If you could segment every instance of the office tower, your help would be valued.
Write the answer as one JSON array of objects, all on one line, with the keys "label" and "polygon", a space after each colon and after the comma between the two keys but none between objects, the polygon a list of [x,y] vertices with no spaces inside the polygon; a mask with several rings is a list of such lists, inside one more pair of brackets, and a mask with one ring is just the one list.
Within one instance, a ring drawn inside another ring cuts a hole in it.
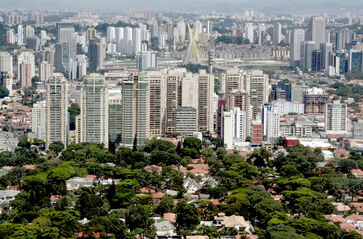
[{"label": "office tower", "polygon": [[347,28],[340,28],[336,33],[336,37],[335,48],[337,51],[346,49],[347,44],[350,44],[352,41],[352,31]]},{"label": "office tower", "polygon": [[234,69],[230,69],[226,71],[228,72],[222,74],[221,77],[221,92],[225,94],[229,94],[232,90],[236,89],[237,90],[242,90],[249,91],[250,83],[250,75],[243,73],[238,70]]},{"label": "office tower", "polygon": [[291,102],[300,102],[300,103],[304,102],[304,99],[305,91],[309,88],[305,85],[291,84]]},{"label": "office tower", "polygon": [[252,113],[253,119],[256,119],[257,115],[261,113],[261,106],[266,103],[268,102],[268,93],[269,77],[261,71],[256,70],[251,72],[250,87],[250,103],[253,107],[253,109]]},{"label": "office tower", "polygon": [[39,78],[41,82],[46,82],[48,79],[53,73],[51,67],[51,65],[46,61],[42,61],[39,65]]},{"label": "office tower", "polygon": [[122,129],[121,144],[126,147],[133,147],[135,142],[139,147],[144,145],[146,140],[149,139],[149,96],[148,83],[147,79],[144,79],[142,75],[132,74],[128,76],[128,78],[123,80],[122,85]]},{"label": "office tower", "polygon": [[133,50],[133,54],[137,55],[140,52],[141,48],[141,32],[140,28],[133,28],[132,31]]},{"label": "office tower", "polygon": [[7,44],[15,44],[16,42],[16,36],[13,29],[11,29],[7,31]]},{"label": "office tower", "polygon": [[326,38],[325,33],[326,35],[325,28],[325,17],[321,16],[313,16],[309,24],[307,34],[307,40],[315,42],[315,47],[318,49],[321,43],[326,43]]},{"label": "office tower", "polygon": [[312,54],[316,47],[316,43],[312,41],[306,41],[301,43],[302,44],[301,49],[301,67],[306,70],[309,71],[312,69]]},{"label": "office tower", "polygon": [[69,69],[76,57],[77,51],[77,46],[74,26],[73,26],[69,24],[57,23],[57,43],[58,43],[62,43],[63,44],[63,48],[62,52],[57,51],[57,46],[58,44],[56,46],[56,55],[59,55],[59,53],[64,53],[59,56],[55,57],[62,59],[63,57],[64,71],[59,71],[62,72],[70,74],[68,69]]},{"label": "office tower", "polygon": [[223,114],[223,124],[224,122],[223,128],[224,132],[223,133],[223,139],[225,147],[228,151],[228,149],[233,149],[234,147],[233,140],[234,134],[234,130],[235,124],[234,119],[235,119],[233,110],[229,110],[231,111],[225,111]]},{"label": "office tower", "polygon": [[55,62],[55,48],[46,48],[42,50],[39,53],[39,57],[40,59],[38,60],[43,61],[47,61],[51,66],[51,68],[52,70]]},{"label": "office tower", "polygon": [[335,55],[335,66],[338,74],[344,74],[348,72],[349,70],[349,54],[348,54],[344,51],[337,51]]},{"label": "office tower", "polygon": [[246,23],[245,30],[245,38],[249,40],[250,43],[254,43],[254,28],[253,23]]},{"label": "office tower", "polygon": [[264,135],[268,141],[275,141],[280,135],[280,112],[279,108],[271,104],[264,104],[262,108],[262,122]]},{"label": "office tower", "polygon": [[108,149],[109,137],[108,127],[109,120],[108,118],[109,114],[108,85],[107,85],[103,76],[99,74],[91,74],[84,77],[81,87],[81,97],[80,102],[81,114],[81,142],[85,142],[102,144]]},{"label": "office tower", "polygon": [[77,73],[76,78],[80,79],[86,75],[87,73],[87,59],[86,55],[77,55]]},{"label": "office tower", "polygon": [[97,37],[97,33],[95,28],[88,28],[86,32],[86,41],[87,43],[91,41],[96,39]]},{"label": "office tower", "polygon": [[166,85],[167,79],[166,72],[155,71],[145,72],[145,81],[149,81],[149,133],[150,138],[159,137],[165,132],[166,110],[166,104],[167,96],[166,98],[167,88],[167,83]]},{"label": "office tower", "polygon": [[305,37],[305,30],[301,29],[296,29],[294,30],[293,30],[291,38],[290,51],[290,66],[294,67],[299,66],[300,66],[301,54],[301,45],[303,41],[304,43]]},{"label": "office tower", "polygon": [[106,32],[107,30],[107,43],[110,42],[114,42],[115,40],[115,27],[108,26]]},{"label": "office tower", "polygon": [[329,66],[332,66],[333,64],[333,47],[332,43],[324,43],[320,45],[321,57],[321,68],[325,71],[327,72],[329,68]]},{"label": "office tower", "polygon": [[206,73],[206,70],[200,70],[198,74],[199,74],[198,79],[198,130],[202,132],[213,132],[214,126],[214,112],[213,108],[214,88],[214,75]]},{"label": "office tower", "polygon": [[274,24],[273,31],[273,44],[278,45],[282,40],[281,24],[278,22]]},{"label": "office tower", "polygon": [[183,74],[183,77],[181,83],[181,99],[180,105],[184,107],[192,107],[196,109],[197,111],[198,107],[198,75],[187,72]]},{"label": "office tower", "polygon": [[54,73],[48,80],[46,84],[46,141],[47,147],[49,147],[50,143],[57,141],[62,142],[66,147],[68,144],[68,133],[69,129],[68,108],[68,90],[67,81],[63,75],[59,73]]},{"label": "office tower", "polygon": [[13,76],[13,58],[11,54],[7,52],[0,52],[0,71],[2,72],[6,72],[11,76]]},{"label": "office tower", "polygon": [[17,29],[17,45],[20,46],[24,44],[24,34],[22,25],[19,25]]},{"label": "office tower", "polygon": [[166,133],[169,134],[175,133],[176,125],[176,112],[180,105],[181,92],[180,91],[180,86],[182,79],[183,75],[183,71],[180,69],[174,69],[176,70],[172,70],[168,71],[167,76],[167,96],[166,100],[167,104],[166,121],[167,119],[166,126]]},{"label": "office tower", "polygon": [[109,141],[113,143],[119,143],[121,139],[122,121],[122,101],[121,90],[119,89],[111,89],[113,90],[109,90],[109,120],[108,124],[109,130],[108,128],[109,136]]},{"label": "office tower", "polygon": [[30,25],[27,25],[25,29],[25,38],[31,38],[35,36],[35,32],[34,28]]},{"label": "office tower", "polygon": [[327,132],[336,133],[346,133],[347,129],[347,104],[340,103],[340,101],[338,100],[332,103],[328,103],[326,104],[325,117],[325,128]]},{"label": "office tower", "polygon": [[124,28],[122,27],[117,27],[115,30],[115,34],[116,50],[117,52],[121,52],[122,50],[122,44],[124,37]]},{"label": "office tower", "polygon": [[156,68],[157,66],[157,54],[159,53],[152,51],[140,51],[137,55],[136,59],[137,65],[139,71],[143,71],[152,68]]},{"label": "office tower", "polygon": [[57,72],[67,74],[69,75],[71,70],[72,60],[69,56],[70,56],[71,52],[71,44],[69,43],[57,43],[55,46],[55,72]]},{"label": "office tower", "polygon": [[304,99],[305,107],[305,113],[308,114],[323,114],[325,111],[325,106],[327,103],[329,99],[329,94],[326,93],[323,89],[314,87],[313,88],[307,89],[305,93]]},{"label": "office tower", "polygon": [[197,129],[197,111],[194,107],[190,107],[189,106],[185,107],[181,107],[177,109],[176,118],[176,133],[183,135],[185,135],[192,136],[195,131],[196,133]]},{"label": "office tower", "polygon": [[353,123],[353,138],[356,139],[363,139],[363,120],[361,119],[359,119],[359,120]]},{"label": "office tower", "polygon": [[46,117],[47,119],[46,111],[47,113],[46,101],[41,101],[34,104],[33,103],[32,112],[32,138],[39,139],[46,139],[46,124],[47,126]]},{"label": "office tower", "polygon": [[359,51],[351,49],[349,51],[348,69],[349,72],[362,73],[363,73],[363,51]]},{"label": "office tower", "polygon": [[89,71],[92,72],[96,72],[103,68],[104,52],[104,45],[97,39],[98,40],[93,40],[90,42],[89,49]]},{"label": "office tower", "polygon": [[322,55],[320,50],[314,50],[312,53],[312,57],[311,70],[314,71],[321,71],[322,67],[321,61],[322,59]]}]

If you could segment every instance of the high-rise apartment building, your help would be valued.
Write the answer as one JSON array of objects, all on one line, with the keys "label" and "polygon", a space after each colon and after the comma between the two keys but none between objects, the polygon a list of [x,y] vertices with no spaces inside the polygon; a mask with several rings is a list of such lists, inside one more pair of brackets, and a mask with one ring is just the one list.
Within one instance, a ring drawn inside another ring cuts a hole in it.
[{"label": "high-rise apartment building", "polygon": [[176,133],[183,135],[185,135],[192,136],[194,132],[198,131],[197,130],[197,111],[195,108],[187,106],[188,107],[181,107],[177,109],[176,118]]},{"label": "high-rise apartment building", "polygon": [[338,100],[332,103],[328,103],[326,104],[325,117],[325,128],[327,133],[333,132],[336,133],[346,133],[347,129],[347,104],[340,103],[340,101]]},{"label": "high-rise apartment building", "polygon": [[273,31],[273,44],[278,45],[282,40],[281,24],[278,22],[274,24]]},{"label": "high-rise apartment building", "polygon": [[273,141],[277,139],[280,135],[280,111],[278,107],[271,104],[264,104],[262,108],[262,122],[264,135],[268,141]]},{"label": "high-rise apartment building", "polygon": [[145,73],[145,78],[149,83],[149,130],[150,138],[159,137],[165,132],[166,114],[166,106],[167,96],[166,98],[167,90],[167,77],[164,71],[163,72],[157,71],[150,71]]},{"label": "high-rise apartment building", "polygon": [[39,139],[43,139],[45,140],[47,135],[46,128],[47,123],[46,121],[47,117],[46,113],[47,113],[46,101],[41,101],[34,104],[33,103],[32,112],[32,138]]},{"label": "high-rise apartment building", "polygon": [[109,112],[108,87],[103,76],[99,74],[91,74],[84,77],[81,87],[81,97],[80,101],[81,115],[81,142],[86,142],[102,144],[107,148],[109,143],[109,131],[108,133],[109,125],[108,127],[109,119]]},{"label": "high-rise apartment building", "polygon": [[108,124],[109,130],[108,128],[109,134],[109,141],[112,143],[119,143],[121,139],[122,121],[122,102],[121,89],[111,89],[113,90],[109,90],[109,114],[108,118],[109,122]]},{"label": "high-rise apartment building", "polygon": [[68,143],[68,133],[69,129],[68,108],[68,90],[67,81],[62,74],[56,73],[58,74],[53,74],[53,76],[49,78],[46,84],[46,134],[46,142],[48,146],[53,142],[58,141],[62,142],[66,146]]},{"label": "high-rise apartment building", "polygon": [[137,146],[142,146],[149,137],[149,92],[148,81],[142,75],[138,74],[131,74],[125,79],[123,79],[122,86],[122,129],[121,144],[126,147],[132,147],[136,141]]},{"label": "high-rise apartment building", "polygon": [[20,80],[22,88],[31,86],[31,80],[35,75],[35,59],[34,54],[32,51],[28,50],[22,50],[18,55],[18,79]]},{"label": "high-rise apartment building", "polygon": [[213,106],[214,90],[214,75],[206,73],[206,70],[200,70],[198,74],[199,74],[198,79],[198,130],[202,132],[213,132],[214,128],[214,110]]},{"label": "high-rise apartment building", "polygon": [[7,52],[0,52],[0,71],[2,72],[6,72],[11,76],[13,76],[13,58],[11,54]]},{"label": "high-rise apartment building", "polygon": [[251,72],[250,87],[250,103],[253,107],[252,115],[254,120],[261,112],[261,106],[264,104],[268,102],[269,96],[268,88],[269,84],[269,76],[265,74],[261,71],[256,70]]},{"label": "high-rise apartment building", "polygon": [[44,61],[42,61],[39,65],[39,80],[42,82],[46,82],[48,79],[53,73],[53,68],[52,70],[51,66],[48,62]]}]

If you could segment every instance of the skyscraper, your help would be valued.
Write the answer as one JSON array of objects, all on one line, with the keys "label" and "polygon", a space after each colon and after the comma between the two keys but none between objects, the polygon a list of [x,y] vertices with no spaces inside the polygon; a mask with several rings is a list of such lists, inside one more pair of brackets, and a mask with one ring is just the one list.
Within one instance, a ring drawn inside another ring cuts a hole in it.
[{"label": "skyscraper", "polygon": [[67,81],[63,75],[58,72],[48,79],[46,86],[46,124],[46,142],[48,146],[51,142],[60,141],[66,146],[68,143],[68,132],[69,128],[68,111],[68,90]]},{"label": "skyscraper", "polygon": [[81,86],[81,98],[80,102],[81,114],[81,142],[86,142],[102,144],[108,149],[109,137],[108,127],[109,119],[109,112],[108,87],[103,76],[99,74],[91,74],[84,77],[83,82]]},{"label": "skyscraper", "polygon": [[290,66],[294,67],[299,66],[300,66],[301,48],[301,44],[305,39],[305,30],[301,29],[295,29],[292,33],[291,39],[290,52]]},{"label": "skyscraper", "polygon": [[137,146],[142,146],[149,137],[149,97],[148,82],[142,75],[138,74],[131,74],[125,79],[123,79],[122,86],[122,129],[121,144],[126,147],[132,147],[135,141],[137,144]]},{"label": "skyscraper", "polygon": [[310,41],[314,41],[316,45],[316,48],[320,48],[319,47],[321,43],[326,43],[325,23],[325,17],[321,16],[313,16],[309,24],[307,34],[307,40]]},{"label": "skyscraper", "polygon": [[91,41],[89,47],[89,71],[92,72],[96,72],[103,68],[103,64],[105,47],[102,42],[98,41],[100,40],[98,39]]}]

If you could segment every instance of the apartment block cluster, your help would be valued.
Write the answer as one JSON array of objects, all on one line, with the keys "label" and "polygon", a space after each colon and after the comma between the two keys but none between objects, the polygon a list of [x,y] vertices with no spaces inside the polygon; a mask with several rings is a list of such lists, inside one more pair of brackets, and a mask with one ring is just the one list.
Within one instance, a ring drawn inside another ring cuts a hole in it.
[{"label": "apartment block cluster", "polygon": [[[132,147],[136,141],[139,146],[144,144],[145,140],[169,134],[193,135],[194,132],[214,132],[214,77],[202,70],[195,75],[182,68],[177,69],[165,69],[157,71],[126,73],[120,73],[118,81],[121,87],[110,84],[102,74],[93,73],[83,77],[80,86],[78,102],[81,110],[80,115],[76,117],[76,127],[73,142],[86,142],[99,143],[108,148],[109,142],[117,142],[126,147]],[[67,80],[61,73],[54,73],[46,83],[46,101],[36,103],[33,108],[32,133],[35,138],[45,139],[48,144],[55,141],[60,141],[67,145],[70,141],[68,106],[69,101],[74,100],[70,95]]]}]

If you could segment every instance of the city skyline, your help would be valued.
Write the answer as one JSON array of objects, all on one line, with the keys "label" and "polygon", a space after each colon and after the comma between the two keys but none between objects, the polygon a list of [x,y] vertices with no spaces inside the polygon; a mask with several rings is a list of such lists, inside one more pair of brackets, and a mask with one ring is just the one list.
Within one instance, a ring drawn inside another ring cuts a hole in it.
[{"label": "city skyline", "polygon": [[44,10],[49,9],[77,10],[98,11],[116,11],[143,10],[170,11],[209,11],[213,10],[219,12],[237,12],[248,9],[255,9],[264,12],[273,13],[271,12],[281,13],[285,12],[290,13],[308,11],[306,12],[324,10],[334,8],[342,8],[348,10],[359,11],[363,9],[360,0],[353,0],[345,1],[343,5],[340,0],[318,0],[314,1],[310,0],[306,1],[300,0],[295,1],[281,0],[276,1],[260,0],[255,1],[247,0],[237,1],[239,0],[229,0],[227,5],[223,0],[201,0],[197,1],[187,0],[174,0],[170,1],[162,0],[152,0],[154,1],[139,0],[130,2],[125,0],[107,0],[102,2],[94,0],[89,1],[85,0],[81,0],[76,2],[69,0],[58,1],[54,0],[35,0],[30,2],[25,0],[12,1],[10,0],[2,0],[2,6],[8,8],[17,8],[40,9]]}]

